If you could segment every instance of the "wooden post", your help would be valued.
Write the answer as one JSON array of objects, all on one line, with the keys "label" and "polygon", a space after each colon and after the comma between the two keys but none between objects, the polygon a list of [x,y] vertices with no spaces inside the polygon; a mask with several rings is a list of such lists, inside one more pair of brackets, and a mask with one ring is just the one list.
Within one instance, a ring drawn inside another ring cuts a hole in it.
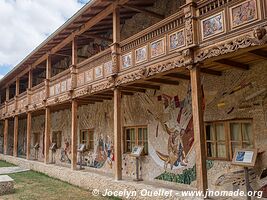
[{"label": "wooden post", "polygon": [[47,164],[49,163],[49,152],[50,140],[51,118],[51,112],[49,107],[46,107],[45,112],[45,138],[44,155],[45,153],[44,158],[45,156],[44,160],[44,163]]},{"label": "wooden post", "polygon": [[26,159],[29,160],[30,160],[30,156],[31,140],[31,123],[32,117],[30,112],[28,112],[27,115],[27,144],[26,155]]},{"label": "wooden post", "polygon": [[117,88],[115,88],[114,93],[114,147],[115,165],[115,180],[121,180],[122,178],[122,159],[121,142],[122,136],[121,117],[121,91]]},{"label": "wooden post", "polygon": [[72,136],[71,148],[72,156],[71,169],[74,170],[78,169],[77,168],[77,121],[78,123],[77,116],[77,111],[78,107],[77,102],[76,100],[72,100],[72,123],[71,121],[72,128],[71,126]]},{"label": "wooden post", "polygon": [[19,84],[20,79],[18,78],[16,78],[16,87],[15,96],[18,96],[19,94],[20,86],[20,82]]},{"label": "wooden post", "polygon": [[46,63],[46,79],[52,78],[51,77],[51,73],[52,75],[51,70],[51,58],[50,54],[47,58]]},{"label": "wooden post", "polygon": [[9,99],[9,86],[7,86],[6,91],[6,101],[10,100]]},{"label": "wooden post", "polygon": [[16,157],[18,156],[18,118],[17,114],[14,118],[14,137],[13,152],[13,156]]},{"label": "wooden post", "polygon": [[77,53],[78,53],[77,46],[77,38],[74,38],[72,41],[72,65],[75,65],[76,67],[77,64],[78,59],[77,61],[78,58]]},{"label": "wooden post", "polygon": [[190,70],[191,83],[192,101],[193,125],[194,123],[194,137],[196,156],[196,166],[197,186],[198,190],[205,192],[208,187],[207,180],[206,158],[205,149],[204,123],[203,118],[203,114],[202,105],[203,101],[201,87],[200,73],[200,69],[199,66],[192,66]]},{"label": "wooden post", "polygon": [[8,145],[7,147],[8,143],[8,119],[5,119],[4,126],[4,154],[7,155]]},{"label": "wooden post", "polygon": [[28,89],[31,89],[32,87],[32,70],[30,70],[28,76]]},{"label": "wooden post", "polygon": [[120,59],[119,57],[121,52],[119,44],[121,38],[120,33],[120,11],[116,4],[114,4],[113,13],[113,43],[111,46],[112,64],[112,76],[117,75],[118,71],[119,73],[120,65]]}]

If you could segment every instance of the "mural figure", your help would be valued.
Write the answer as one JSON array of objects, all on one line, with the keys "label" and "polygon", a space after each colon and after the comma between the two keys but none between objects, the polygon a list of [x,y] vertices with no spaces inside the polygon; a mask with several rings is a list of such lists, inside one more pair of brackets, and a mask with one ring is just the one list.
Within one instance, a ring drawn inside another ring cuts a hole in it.
[{"label": "mural figure", "polygon": [[151,44],[151,55],[152,59],[154,57],[156,57],[165,53],[165,44],[164,39],[161,39],[152,43]]},{"label": "mural figure", "polygon": [[69,142],[66,140],[65,141],[65,147],[61,149],[61,156],[60,161],[63,162],[71,163],[71,161],[69,157],[70,153],[71,153],[70,146]]},{"label": "mural figure", "polygon": [[160,159],[164,161],[164,167],[165,171],[167,169],[167,165],[170,164],[170,168],[173,169],[173,165],[175,166],[179,166],[179,164],[182,166],[187,166],[187,162],[184,150],[182,138],[181,138],[183,135],[185,131],[184,130],[179,128],[173,129],[169,129],[165,123],[165,129],[169,136],[168,143],[168,155],[165,155],[157,151],[156,152]]},{"label": "mural figure", "polygon": [[175,49],[179,47],[181,47],[185,45],[185,41],[184,32],[183,30],[181,31],[179,31],[173,34],[171,34],[169,40],[170,38],[170,48],[171,50]]},{"label": "mural figure", "polygon": [[99,138],[98,140],[98,144],[96,150],[96,151],[91,152],[93,151],[88,152],[88,155],[85,157],[86,165],[90,167],[96,168],[100,168],[105,164],[106,160],[111,169],[112,167],[112,163],[114,160],[114,151],[113,144],[110,137],[108,136],[107,135],[104,139],[102,134]]},{"label": "mural figure", "polygon": [[122,66],[123,68],[127,68],[131,67],[132,63],[131,65],[132,61],[132,57],[130,52],[129,54],[123,55],[122,58]]},{"label": "mural figure", "polygon": [[139,63],[147,60],[147,48],[146,46],[138,49],[137,49],[135,53],[136,53],[136,59],[135,57],[136,63]]},{"label": "mural figure", "polygon": [[223,18],[223,13],[220,13],[220,14],[213,16],[203,21],[202,20],[203,32],[203,38],[204,38],[215,35],[224,31]]},{"label": "mural figure", "polygon": [[164,131],[169,135],[167,147],[169,153],[166,155],[158,151],[155,152],[161,160],[164,161],[164,169],[166,170],[169,164],[171,169],[173,169],[173,166],[180,167],[187,166],[188,160],[187,162],[186,156],[190,150],[193,144],[194,137],[193,130],[192,116],[191,97],[191,90],[190,86],[187,92],[187,95],[184,100],[180,103],[178,96],[173,97],[173,98],[166,95],[161,95],[161,100],[163,103],[165,110],[170,116],[170,120],[162,124]]},{"label": "mural figure", "polygon": [[234,27],[237,26],[238,26],[251,21],[257,18],[257,11],[256,4],[255,0],[250,0],[246,2],[239,5],[232,9],[233,22],[232,22]]}]

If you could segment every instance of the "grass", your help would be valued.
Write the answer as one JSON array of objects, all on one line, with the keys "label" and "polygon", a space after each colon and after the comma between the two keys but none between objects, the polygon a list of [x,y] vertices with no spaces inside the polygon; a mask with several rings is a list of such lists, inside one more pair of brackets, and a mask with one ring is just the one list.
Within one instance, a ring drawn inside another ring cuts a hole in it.
[{"label": "grass", "polygon": [[[25,172],[11,174],[7,174],[15,180],[15,191],[13,194],[3,195],[0,199],[7,200],[48,200],[88,200],[88,199],[92,200],[109,199],[102,197],[96,197],[92,196],[90,192],[85,190],[53,178],[47,176],[41,173],[36,172],[32,171]],[[15,166],[0,160],[0,167]],[[113,199],[115,198],[110,198]]]},{"label": "grass", "polygon": [[5,161],[0,161],[0,167],[11,167],[16,166],[12,164]]}]

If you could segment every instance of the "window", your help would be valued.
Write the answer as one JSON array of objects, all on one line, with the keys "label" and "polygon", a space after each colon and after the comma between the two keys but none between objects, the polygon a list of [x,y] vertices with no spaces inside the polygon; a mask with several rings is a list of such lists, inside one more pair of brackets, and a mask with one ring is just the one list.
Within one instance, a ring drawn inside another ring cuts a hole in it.
[{"label": "window", "polygon": [[148,155],[148,142],[147,131],[147,127],[143,126],[139,127],[125,127],[124,130],[124,152],[127,153],[131,153],[134,146],[139,145],[144,146],[143,154],[146,155]]},{"label": "window", "polygon": [[56,147],[57,149],[61,148],[61,141],[62,137],[60,136],[62,136],[62,132],[60,131],[53,131],[52,134],[52,143],[56,143]]},{"label": "window", "polygon": [[252,130],[252,124],[251,120],[245,120],[243,121],[229,121],[221,122],[207,123],[205,127],[206,143],[206,154],[209,159],[214,159],[231,160],[233,156],[234,152],[236,148],[254,148],[254,140]]},{"label": "window", "polygon": [[80,144],[86,144],[86,149],[89,150],[94,150],[94,130],[90,129],[91,130],[85,129],[87,130],[81,130],[80,133]]},{"label": "window", "polygon": [[40,146],[40,133],[38,132],[34,132],[33,135],[33,145],[36,145],[38,143]]}]

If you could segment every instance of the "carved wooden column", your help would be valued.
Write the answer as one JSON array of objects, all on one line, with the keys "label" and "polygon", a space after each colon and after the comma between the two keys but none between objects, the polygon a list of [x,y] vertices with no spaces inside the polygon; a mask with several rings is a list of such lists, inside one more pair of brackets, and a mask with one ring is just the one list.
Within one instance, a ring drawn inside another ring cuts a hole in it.
[{"label": "carved wooden column", "polygon": [[46,100],[49,96],[49,83],[51,76],[51,56],[49,55],[46,61],[46,75],[45,84],[46,96]]},{"label": "carved wooden column", "polygon": [[122,133],[121,114],[121,93],[120,89],[116,88],[114,90],[114,147],[115,165],[115,180],[121,180],[122,178],[122,154],[121,145]]},{"label": "carved wooden column", "polygon": [[10,100],[9,99],[9,86],[7,86],[6,91],[6,101]]},{"label": "carved wooden column", "polygon": [[207,181],[207,173],[206,162],[205,145],[204,126],[203,115],[203,111],[202,106],[203,100],[201,88],[200,71],[200,67],[198,66],[191,66],[190,68],[189,66],[190,72],[191,81],[192,103],[193,122],[194,126],[194,137],[196,156],[196,168],[197,186],[198,190],[203,191],[205,192],[208,186]]},{"label": "carved wooden column", "polygon": [[18,156],[18,119],[19,121],[17,114],[14,118],[14,137],[13,152],[13,156],[16,157]]},{"label": "carved wooden column", "polygon": [[71,113],[72,111],[71,131],[72,131],[71,146],[72,157],[71,168],[72,170],[76,170],[77,168],[77,125],[78,121],[77,116],[77,111],[78,107],[77,102],[76,100],[72,100],[72,108]]},{"label": "carved wooden column", "polygon": [[76,66],[77,68],[77,61],[78,63],[77,58],[78,60],[77,52],[78,54],[77,47],[77,38],[74,38],[72,42],[72,63],[70,68],[71,78],[71,90],[74,90],[77,86],[77,71]]},{"label": "carved wooden column", "polygon": [[30,160],[30,155],[31,151],[30,153],[31,145],[31,123],[32,117],[30,112],[28,112],[27,115],[27,140],[26,159],[29,160]]},{"label": "carved wooden column", "polygon": [[119,43],[121,38],[120,33],[120,11],[118,7],[114,4],[113,15],[113,44],[111,45],[112,57],[112,75],[115,76],[119,72],[120,66],[120,59],[119,57],[121,53],[121,51]]},{"label": "carved wooden column", "polygon": [[14,100],[15,100],[15,109],[17,112],[18,106],[18,97],[20,88],[19,81],[20,80],[17,76],[16,81],[16,88]]},{"label": "carved wooden column", "polygon": [[47,164],[49,163],[49,153],[50,139],[51,123],[51,112],[49,107],[46,107],[45,112],[45,137],[44,146],[45,144],[44,149],[44,155],[45,153],[44,158],[45,156],[44,160],[44,163]]},{"label": "carved wooden column", "polygon": [[5,119],[4,124],[4,139],[3,137],[4,141],[4,154],[6,155],[7,154],[8,146],[7,147],[8,143],[8,119]]},{"label": "carved wooden column", "polygon": [[28,105],[32,104],[31,103],[31,95],[32,81],[32,70],[30,70],[28,76],[28,84],[27,93]]},{"label": "carved wooden column", "polygon": [[183,7],[184,12],[185,16],[185,27],[186,43],[189,48],[193,47],[197,45],[197,26],[196,9],[196,0],[186,0],[186,4]]}]

